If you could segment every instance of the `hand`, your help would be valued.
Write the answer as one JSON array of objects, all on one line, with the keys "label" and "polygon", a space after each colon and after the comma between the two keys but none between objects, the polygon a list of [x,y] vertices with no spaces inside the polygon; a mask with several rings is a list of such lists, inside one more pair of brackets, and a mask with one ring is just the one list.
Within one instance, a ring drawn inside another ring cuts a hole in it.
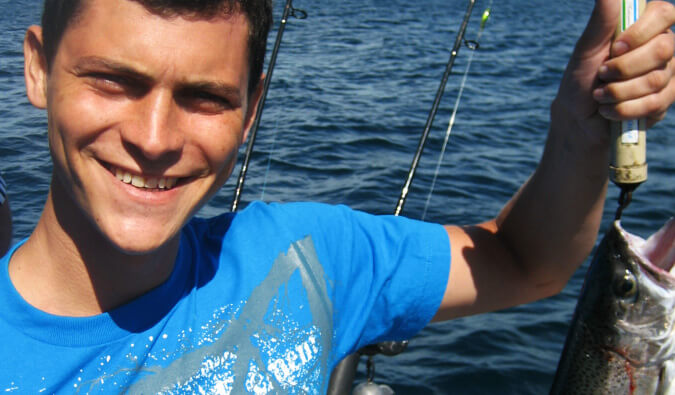
[{"label": "hand", "polygon": [[564,76],[560,89],[552,110],[553,125],[571,120],[575,123],[568,126],[575,130],[581,130],[583,138],[589,138],[593,141],[607,142],[607,120],[623,120],[647,117],[649,127],[664,117],[668,108],[675,100],[675,63],[672,58],[675,51],[675,35],[669,30],[675,21],[675,7],[668,2],[660,1],[649,2],[645,11],[634,25],[613,40],[621,9],[620,2],[616,0],[598,0],[588,25],[578,42]]}]

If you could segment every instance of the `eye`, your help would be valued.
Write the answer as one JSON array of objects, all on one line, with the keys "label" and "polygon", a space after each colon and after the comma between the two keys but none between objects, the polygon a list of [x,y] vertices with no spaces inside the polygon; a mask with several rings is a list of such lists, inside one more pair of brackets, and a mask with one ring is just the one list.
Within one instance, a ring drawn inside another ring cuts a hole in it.
[{"label": "eye", "polygon": [[637,293],[638,289],[637,284],[637,280],[634,274],[627,269],[623,274],[618,276],[615,280],[613,286],[613,290],[616,295],[622,298],[629,298],[634,297]]},{"label": "eye", "polygon": [[108,94],[122,94],[137,97],[142,96],[147,89],[145,85],[126,76],[108,73],[94,72],[87,75],[90,80],[92,85],[97,89]]},{"label": "eye", "polygon": [[228,98],[207,91],[197,90],[186,90],[177,95],[176,100],[180,105],[193,111],[207,113],[219,113],[225,111],[234,107]]},{"label": "eye", "polygon": [[127,85],[126,79],[122,77],[110,74],[100,73],[91,73],[86,77],[89,77],[97,86],[113,88],[120,88],[125,85]]}]

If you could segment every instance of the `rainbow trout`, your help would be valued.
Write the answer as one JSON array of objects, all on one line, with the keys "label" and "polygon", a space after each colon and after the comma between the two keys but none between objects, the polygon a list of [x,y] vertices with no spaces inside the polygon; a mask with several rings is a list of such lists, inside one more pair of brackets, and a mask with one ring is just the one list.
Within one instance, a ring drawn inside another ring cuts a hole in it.
[{"label": "rainbow trout", "polygon": [[576,395],[593,394],[644,394],[675,395],[675,268],[675,219],[671,219],[664,227],[646,241],[623,230],[619,221],[615,221],[601,243],[589,268],[562,355],[558,367],[551,394],[572,394]]}]

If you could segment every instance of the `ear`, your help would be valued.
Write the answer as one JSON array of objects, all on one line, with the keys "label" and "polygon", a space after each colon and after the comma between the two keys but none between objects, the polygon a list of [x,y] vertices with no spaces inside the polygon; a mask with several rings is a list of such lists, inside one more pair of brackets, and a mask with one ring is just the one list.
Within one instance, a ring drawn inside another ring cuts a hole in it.
[{"label": "ear", "polygon": [[24,41],[24,71],[26,90],[29,101],[36,107],[43,109],[47,107],[47,67],[46,58],[44,52],[42,36],[42,28],[38,26],[32,26],[27,29]]},{"label": "ear", "polygon": [[241,144],[243,144],[246,140],[249,132],[254,122],[260,102],[264,88],[265,74],[261,74],[261,75],[257,85],[254,91],[252,92],[248,102],[245,124],[244,131],[242,138]]}]

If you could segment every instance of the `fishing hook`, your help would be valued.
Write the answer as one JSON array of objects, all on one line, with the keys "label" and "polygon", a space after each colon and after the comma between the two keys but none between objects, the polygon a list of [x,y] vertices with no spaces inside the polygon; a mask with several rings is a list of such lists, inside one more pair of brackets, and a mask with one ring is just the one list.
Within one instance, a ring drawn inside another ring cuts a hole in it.
[{"label": "fishing hook", "polygon": [[622,216],[624,209],[629,205],[632,200],[632,193],[634,188],[621,188],[619,199],[618,198],[619,205],[615,215],[615,220],[620,220]]}]

